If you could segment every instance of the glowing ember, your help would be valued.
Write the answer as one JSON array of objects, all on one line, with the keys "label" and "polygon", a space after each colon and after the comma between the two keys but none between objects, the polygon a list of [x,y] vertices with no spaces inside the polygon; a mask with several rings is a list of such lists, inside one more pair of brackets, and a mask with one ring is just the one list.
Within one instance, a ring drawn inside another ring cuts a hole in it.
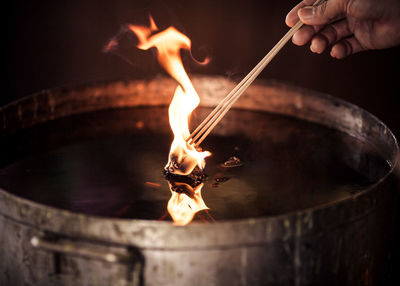
[{"label": "glowing ember", "polygon": [[205,204],[202,198],[201,194],[201,190],[203,186],[203,183],[193,188],[189,185],[185,183],[179,182],[169,182],[171,193],[171,197],[167,205],[167,209],[173,220],[175,225],[186,225],[191,222],[197,212],[209,209]]},{"label": "glowing ember", "polygon": [[129,29],[136,34],[139,40],[138,49],[148,50],[153,47],[157,48],[157,57],[160,64],[179,84],[175,91],[174,96],[169,107],[169,117],[170,125],[174,135],[174,139],[171,145],[168,162],[165,168],[168,172],[179,175],[188,175],[197,167],[203,170],[205,166],[205,162],[204,158],[212,154],[207,151],[201,151],[197,150],[185,141],[190,135],[188,124],[191,113],[198,106],[200,99],[195,90],[183,66],[180,55],[180,50],[185,49],[190,50],[191,46],[191,42],[189,38],[171,26],[162,32],[154,33],[159,30],[150,16],[150,27],[129,25]]}]

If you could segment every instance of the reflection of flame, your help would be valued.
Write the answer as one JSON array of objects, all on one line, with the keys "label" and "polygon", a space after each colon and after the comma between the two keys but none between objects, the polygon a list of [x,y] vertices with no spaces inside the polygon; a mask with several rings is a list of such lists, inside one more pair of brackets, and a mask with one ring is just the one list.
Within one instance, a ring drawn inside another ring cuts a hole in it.
[{"label": "reflection of flame", "polygon": [[173,220],[176,225],[186,225],[191,222],[196,213],[200,211],[208,209],[203,200],[201,194],[201,190],[203,186],[203,183],[193,188],[189,185],[185,183],[177,182],[171,183],[170,181],[169,185],[171,192],[171,197],[167,205],[167,209]]},{"label": "reflection of flame", "polygon": [[169,108],[169,115],[170,125],[174,135],[174,139],[171,145],[168,163],[165,168],[170,172],[180,175],[189,175],[197,165],[202,170],[205,166],[205,162],[204,158],[212,154],[208,151],[202,152],[197,151],[194,147],[185,141],[190,135],[188,123],[191,112],[198,106],[200,100],[183,66],[180,56],[180,50],[185,49],[190,50],[191,46],[191,42],[189,38],[174,28],[170,27],[163,31],[154,34],[158,29],[150,16],[150,27],[136,26],[130,24],[129,29],[135,33],[139,40],[138,48],[145,50],[155,47],[157,50],[157,57],[160,64],[179,84],[175,91],[175,93]]}]

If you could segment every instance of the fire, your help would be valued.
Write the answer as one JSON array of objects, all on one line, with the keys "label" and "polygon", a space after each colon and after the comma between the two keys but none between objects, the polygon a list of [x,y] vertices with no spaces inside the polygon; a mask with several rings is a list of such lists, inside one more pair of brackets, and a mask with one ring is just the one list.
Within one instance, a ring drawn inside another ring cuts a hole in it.
[{"label": "fire", "polygon": [[171,192],[171,197],[168,203],[167,209],[173,220],[175,225],[186,225],[190,223],[194,217],[197,212],[204,210],[209,209],[205,204],[202,198],[201,194],[201,190],[203,186],[203,183],[193,188],[189,185],[185,183],[176,182],[172,183],[170,181],[169,185]]},{"label": "fire", "polygon": [[157,51],[157,58],[160,64],[179,84],[175,91],[173,98],[169,107],[169,122],[174,135],[174,139],[171,145],[168,162],[165,169],[172,173],[179,175],[189,175],[197,167],[203,170],[205,166],[205,158],[212,154],[207,151],[200,151],[185,141],[190,136],[189,127],[189,121],[191,113],[200,104],[200,99],[191,82],[183,66],[180,55],[180,49],[190,50],[191,46],[191,40],[172,26],[160,32],[159,31],[154,21],[150,16],[150,27],[130,25],[128,26],[131,31],[135,33],[139,40],[138,48],[145,50],[155,47]]},{"label": "fire", "polygon": [[[168,111],[170,125],[174,135],[174,139],[171,145],[169,155],[169,159],[165,169],[170,173],[177,175],[189,175],[194,171],[203,170],[205,166],[205,158],[211,155],[211,152],[198,150],[192,145],[187,143],[186,140],[190,135],[189,128],[189,120],[192,112],[200,104],[200,99],[191,81],[184,68],[179,52],[183,49],[191,51],[191,40],[172,26],[160,32],[151,16],[149,27],[132,25],[127,25],[128,31],[132,31],[137,37],[139,41],[137,47],[143,50],[147,50],[151,48],[156,48],[158,62],[178,83]],[[176,225],[185,225],[191,222],[196,214],[200,211],[208,209],[201,196],[201,190],[204,184],[203,183],[189,184],[172,180],[168,180],[171,193],[171,197],[168,203],[167,209],[173,220]],[[109,51],[118,48],[118,41],[114,38],[106,45],[105,50]],[[147,186],[157,188],[161,185],[151,182],[145,182]]]}]

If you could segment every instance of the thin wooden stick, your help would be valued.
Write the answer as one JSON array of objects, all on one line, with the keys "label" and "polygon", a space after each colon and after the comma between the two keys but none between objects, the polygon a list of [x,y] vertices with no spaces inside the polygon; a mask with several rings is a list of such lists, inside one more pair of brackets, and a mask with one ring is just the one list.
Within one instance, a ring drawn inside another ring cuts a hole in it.
[{"label": "thin wooden stick", "polygon": [[[203,141],[229,110],[231,107],[250,85],[265,68],[276,55],[297,31],[302,27],[303,23],[299,20],[280,40],[269,52],[250,72],[218,105],[203,121],[193,132],[186,140],[197,148],[202,141]],[[319,5],[323,0],[318,0],[312,5],[314,6]]]}]

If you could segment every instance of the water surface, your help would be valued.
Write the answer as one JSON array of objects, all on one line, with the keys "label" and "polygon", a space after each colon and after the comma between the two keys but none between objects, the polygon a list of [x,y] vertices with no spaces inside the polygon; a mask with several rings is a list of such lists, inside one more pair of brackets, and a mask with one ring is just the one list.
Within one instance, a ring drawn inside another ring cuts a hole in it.
[{"label": "water surface", "polygon": [[[166,207],[171,194],[163,172],[172,138],[168,125],[166,107],[142,107],[137,108],[102,111],[77,115],[51,121],[12,134],[2,140],[2,148],[0,176],[0,187],[19,196],[47,205],[82,213],[108,217],[133,218],[153,220],[170,220]],[[194,219],[209,221],[211,216],[217,221],[224,220],[277,215],[312,207],[342,199],[361,191],[384,175],[390,169],[370,145],[346,134],[323,126],[287,117],[265,113],[240,110],[232,110],[215,132],[201,146],[214,154],[208,159],[205,172],[208,177],[202,190],[203,201],[210,209],[208,213],[201,212]],[[237,156],[243,163],[242,167],[224,168],[220,165],[232,156]],[[194,121],[198,122],[209,110],[201,109],[196,112]]]}]

